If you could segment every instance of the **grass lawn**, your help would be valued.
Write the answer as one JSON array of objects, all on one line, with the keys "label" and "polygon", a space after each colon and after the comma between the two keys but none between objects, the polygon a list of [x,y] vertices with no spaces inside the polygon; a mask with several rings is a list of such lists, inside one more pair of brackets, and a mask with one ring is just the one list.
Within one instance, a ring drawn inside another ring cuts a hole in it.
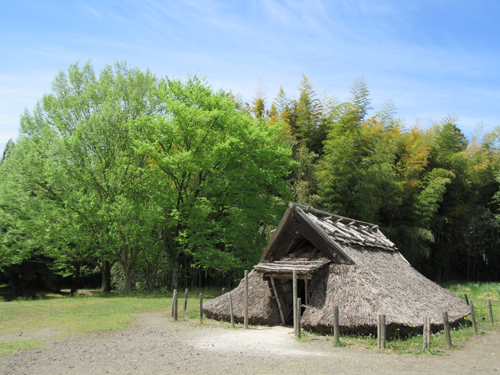
[{"label": "grass lawn", "polygon": [[[164,311],[170,315],[172,304],[172,292],[167,295],[158,293],[147,294],[143,293],[133,293],[127,296],[119,293],[113,293],[105,295],[97,291],[77,295],[73,297],[62,297],[58,295],[45,295],[43,299],[33,300],[20,299],[9,302],[0,302],[0,354],[11,353],[21,349],[30,348],[43,344],[44,340],[20,338],[1,340],[1,334],[28,333],[43,329],[52,328],[58,330],[54,333],[58,335],[77,334],[101,330],[116,330],[128,327],[132,321],[135,313],[150,311]],[[199,319],[199,291],[191,291],[186,313],[186,318]],[[213,289],[202,291],[204,298],[213,298],[222,291]],[[183,315],[182,311],[183,307],[184,292],[179,294],[179,320]]]}]

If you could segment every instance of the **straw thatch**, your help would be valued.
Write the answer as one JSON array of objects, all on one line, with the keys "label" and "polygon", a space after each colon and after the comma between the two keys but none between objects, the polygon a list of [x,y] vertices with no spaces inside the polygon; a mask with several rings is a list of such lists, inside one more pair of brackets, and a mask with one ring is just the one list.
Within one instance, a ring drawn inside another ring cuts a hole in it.
[{"label": "straw thatch", "polygon": [[[375,225],[337,216],[308,207],[292,203],[282,219],[262,256],[261,261],[249,275],[249,321],[253,324],[270,324],[290,323],[291,297],[291,270],[297,270],[302,283],[300,292],[306,305],[302,310],[302,326],[307,329],[329,331],[333,328],[333,306],[339,306],[341,327],[343,331],[368,332],[375,328],[379,314],[385,314],[389,331],[397,327],[403,328],[423,325],[423,317],[430,317],[435,326],[442,322],[442,313],[447,310],[451,324],[459,321],[470,313],[470,308],[460,298],[424,277],[407,262],[392,242],[385,237]],[[205,303],[204,310],[208,317],[229,320],[229,298],[227,294]],[[243,281],[232,293],[236,321],[243,321],[244,288]],[[279,298],[282,316],[275,296]]]}]

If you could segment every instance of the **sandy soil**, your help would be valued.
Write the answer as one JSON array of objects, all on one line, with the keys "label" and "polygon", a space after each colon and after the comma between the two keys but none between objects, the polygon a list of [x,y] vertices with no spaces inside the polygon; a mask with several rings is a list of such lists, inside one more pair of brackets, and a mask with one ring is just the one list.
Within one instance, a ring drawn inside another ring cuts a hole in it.
[{"label": "sandy soil", "polygon": [[[226,328],[223,324],[196,326],[188,322],[174,322],[164,314],[156,313],[139,314],[130,329],[95,333],[62,338],[52,329],[29,334],[20,333],[23,338],[47,338],[47,343],[43,349],[31,350],[0,357],[0,374],[206,374],[302,374],[306,373],[319,374],[335,373],[350,374],[404,374],[427,373],[454,374],[495,374],[500,372],[500,332],[494,331],[473,341],[463,349],[446,352],[441,356],[411,356],[392,354],[383,354],[361,348],[336,348],[323,337],[314,337],[311,341],[299,342],[290,334],[291,328],[278,327],[243,330]],[[21,336],[0,334],[0,339],[5,340]]]}]

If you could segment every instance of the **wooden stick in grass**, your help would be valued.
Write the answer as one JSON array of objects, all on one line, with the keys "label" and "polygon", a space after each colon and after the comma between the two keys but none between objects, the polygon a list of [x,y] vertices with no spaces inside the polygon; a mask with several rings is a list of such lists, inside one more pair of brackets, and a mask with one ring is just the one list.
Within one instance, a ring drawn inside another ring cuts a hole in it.
[{"label": "wooden stick in grass", "polygon": [[200,324],[203,324],[203,295],[201,292],[199,295],[199,299],[200,315]]},{"label": "wooden stick in grass", "polygon": [[176,289],[174,297],[174,320],[176,320],[177,322],[178,316],[178,293]]},{"label": "wooden stick in grass", "polygon": [[427,330],[425,334],[427,335],[427,340],[428,348],[432,347],[431,346],[431,318],[429,317],[427,317]]},{"label": "wooden stick in grass", "polygon": [[474,301],[470,300],[470,304],[471,314],[472,323],[475,335],[476,333],[477,335],[477,329],[475,317],[473,302]]},{"label": "wooden stick in grass", "polygon": [[244,304],[245,302],[244,311],[244,328],[247,329],[248,329],[248,301],[249,303],[248,294],[248,270],[245,270],[244,272],[245,286],[245,299]]},{"label": "wooden stick in grass", "polygon": [[452,343],[451,338],[449,321],[448,316],[448,312],[443,312],[443,322],[446,339],[448,347],[452,348]]},{"label": "wooden stick in grass", "polygon": [[183,312],[185,313],[187,308],[188,296],[188,290],[190,290],[186,288],[185,290],[184,301]]},{"label": "wooden stick in grass", "polygon": [[492,304],[491,299],[488,299],[489,314],[491,323],[493,326],[494,322],[492,308]]},{"label": "wooden stick in grass", "polygon": [[171,315],[172,319],[174,317],[175,301],[175,295],[177,291],[178,290],[174,289],[172,299],[172,308]]},{"label": "wooden stick in grass", "polygon": [[339,344],[339,310],[338,306],[334,306],[334,322],[333,320],[334,328],[334,344],[337,345]]},{"label": "wooden stick in grass", "polygon": [[428,345],[427,328],[427,317],[425,317],[423,321],[423,350],[428,349]]},{"label": "wooden stick in grass", "polygon": [[297,323],[297,306],[296,302],[298,297],[297,294],[297,283],[298,285],[297,278],[297,271],[293,269],[292,273],[293,277],[293,286],[292,284],[293,290],[293,294],[292,298],[293,304],[293,314],[294,330],[295,336],[298,336]]},{"label": "wooden stick in grass", "polygon": [[229,298],[230,312],[231,325],[233,329],[235,327],[234,322],[233,304],[232,300],[232,296],[233,295],[229,294]]}]

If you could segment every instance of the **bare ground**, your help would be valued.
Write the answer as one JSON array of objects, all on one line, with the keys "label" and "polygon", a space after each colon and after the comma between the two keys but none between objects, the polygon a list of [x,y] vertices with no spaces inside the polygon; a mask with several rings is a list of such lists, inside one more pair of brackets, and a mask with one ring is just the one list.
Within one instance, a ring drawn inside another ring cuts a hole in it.
[{"label": "bare ground", "polygon": [[220,323],[196,327],[192,322],[174,322],[163,313],[138,314],[131,328],[125,330],[94,333],[63,338],[54,330],[45,330],[30,334],[22,333],[14,335],[0,334],[0,340],[10,340],[14,338],[44,338],[48,341],[43,349],[27,350],[16,354],[0,356],[0,374],[7,374],[218,374],[301,374],[305,373],[322,374],[340,373],[345,374],[404,374],[427,373],[454,374],[495,374],[500,372],[500,331],[490,331],[487,335],[479,337],[462,349],[446,352],[441,356],[415,356],[379,353],[361,348],[336,348],[323,337],[313,337],[312,341],[298,342],[290,333],[292,329],[283,327],[244,329],[231,329]]}]

